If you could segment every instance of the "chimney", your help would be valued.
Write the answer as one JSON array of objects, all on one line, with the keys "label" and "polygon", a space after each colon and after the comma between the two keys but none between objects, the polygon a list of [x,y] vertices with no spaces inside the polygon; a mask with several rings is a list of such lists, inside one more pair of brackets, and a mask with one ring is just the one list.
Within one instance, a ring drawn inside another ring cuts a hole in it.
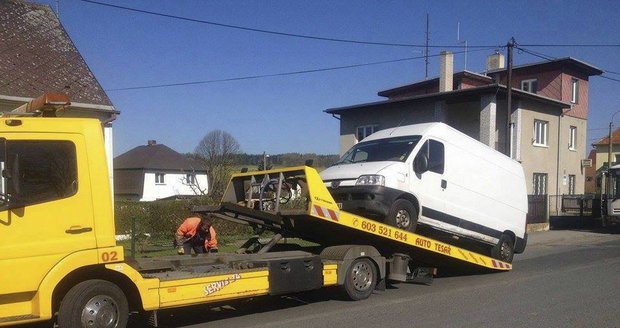
[{"label": "chimney", "polygon": [[439,91],[442,92],[453,91],[453,52],[443,51],[440,54],[440,68],[439,87]]},{"label": "chimney", "polygon": [[504,69],[505,67],[505,62],[504,55],[496,51],[495,53],[488,56],[487,58],[486,71],[490,71],[500,69]]},{"label": "chimney", "polygon": [[148,140],[147,143],[148,146],[153,146],[157,144],[156,140]]}]

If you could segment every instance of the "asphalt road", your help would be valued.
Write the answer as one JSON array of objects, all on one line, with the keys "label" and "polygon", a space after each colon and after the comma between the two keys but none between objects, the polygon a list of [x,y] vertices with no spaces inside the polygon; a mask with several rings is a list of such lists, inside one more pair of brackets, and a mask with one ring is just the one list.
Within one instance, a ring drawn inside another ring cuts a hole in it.
[{"label": "asphalt road", "polygon": [[329,289],[286,297],[263,297],[239,301],[216,307],[202,306],[159,312],[160,327],[273,327],[336,327],[340,328],[353,327],[614,327],[620,327],[620,236],[619,232],[550,231],[531,234],[527,251],[515,258],[512,272],[437,278],[431,286],[407,284],[399,284],[383,292],[376,292],[367,300],[356,302],[340,300],[334,297],[334,290]]}]

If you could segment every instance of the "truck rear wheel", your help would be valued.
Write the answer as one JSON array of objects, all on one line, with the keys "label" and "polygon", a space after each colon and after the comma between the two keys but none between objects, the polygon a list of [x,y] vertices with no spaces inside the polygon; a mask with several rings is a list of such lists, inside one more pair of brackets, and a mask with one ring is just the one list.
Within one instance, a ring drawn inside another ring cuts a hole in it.
[{"label": "truck rear wheel", "polygon": [[508,263],[512,262],[514,255],[514,242],[510,236],[506,234],[502,234],[499,240],[497,245],[494,246],[491,250],[491,255],[495,258]]},{"label": "truck rear wheel", "polygon": [[418,218],[418,214],[415,208],[411,202],[405,199],[397,199],[392,205],[389,212],[385,222],[388,224],[407,231],[415,232]]},{"label": "truck rear wheel", "polygon": [[128,303],[126,297],[121,289],[113,283],[103,280],[88,280],[78,284],[70,289],[61,302],[58,314],[58,327],[109,328],[123,328],[127,325],[128,315]]},{"label": "truck rear wheel", "polygon": [[346,273],[343,289],[349,299],[354,301],[366,299],[370,296],[376,287],[377,279],[377,271],[373,262],[367,258],[358,258],[349,267]]}]

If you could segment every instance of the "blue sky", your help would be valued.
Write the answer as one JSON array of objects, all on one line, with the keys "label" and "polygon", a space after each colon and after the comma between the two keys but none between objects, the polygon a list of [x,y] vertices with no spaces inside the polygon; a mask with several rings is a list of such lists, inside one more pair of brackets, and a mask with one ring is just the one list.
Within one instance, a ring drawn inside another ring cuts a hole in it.
[{"label": "blue sky", "polygon": [[[180,152],[191,152],[205,134],[214,129],[221,129],[230,133],[238,140],[243,151],[250,153],[312,152],[325,154],[338,152],[339,122],[322,111],[329,108],[380,100],[378,91],[425,79],[425,65],[423,59],[331,71],[248,80],[139,90],[111,91],[120,88],[211,80],[335,67],[422,56],[417,48],[364,45],[303,39],[231,29],[120,10],[74,0],[59,0],[61,21],[75,44],[121,114],[114,124],[115,156],[153,139]],[[512,35],[519,44],[620,44],[620,21],[616,17],[620,7],[617,1],[287,1],[162,0],[136,1],[98,0],[111,4],[195,19],[268,30],[333,38],[393,43],[424,44],[427,12],[430,17],[430,45],[455,45],[457,41],[457,25],[460,21],[460,37],[471,45],[504,46]],[[620,109],[620,83],[593,76],[590,81],[590,104],[588,144],[606,134],[606,128],[613,112]],[[620,72],[619,48],[567,47],[537,47],[529,49],[554,57],[571,56],[608,71]],[[494,48],[482,50],[469,48],[467,70],[483,72],[486,57]],[[537,62],[542,60],[525,53],[515,52],[515,64]],[[430,57],[429,77],[438,76],[438,59]],[[464,69],[464,54],[455,54],[455,71]],[[56,0],[40,1],[56,7]],[[443,49],[432,48],[431,56]],[[620,75],[608,74],[612,78],[620,79]]]}]

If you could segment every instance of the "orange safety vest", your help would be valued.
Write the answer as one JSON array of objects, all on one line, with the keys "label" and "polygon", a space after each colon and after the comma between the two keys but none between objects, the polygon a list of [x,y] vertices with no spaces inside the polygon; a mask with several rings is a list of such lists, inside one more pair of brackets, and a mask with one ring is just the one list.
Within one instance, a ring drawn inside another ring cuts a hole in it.
[{"label": "orange safety vest", "polygon": [[[182,236],[189,239],[193,238],[196,234],[199,225],[202,220],[198,217],[191,217],[184,220],[177,230],[177,235]],[[215,229],[211,226],[209,230],[209,239],[205,240],[205,248],[208,250],[213,249],[217,249],[217,242]]]}]

